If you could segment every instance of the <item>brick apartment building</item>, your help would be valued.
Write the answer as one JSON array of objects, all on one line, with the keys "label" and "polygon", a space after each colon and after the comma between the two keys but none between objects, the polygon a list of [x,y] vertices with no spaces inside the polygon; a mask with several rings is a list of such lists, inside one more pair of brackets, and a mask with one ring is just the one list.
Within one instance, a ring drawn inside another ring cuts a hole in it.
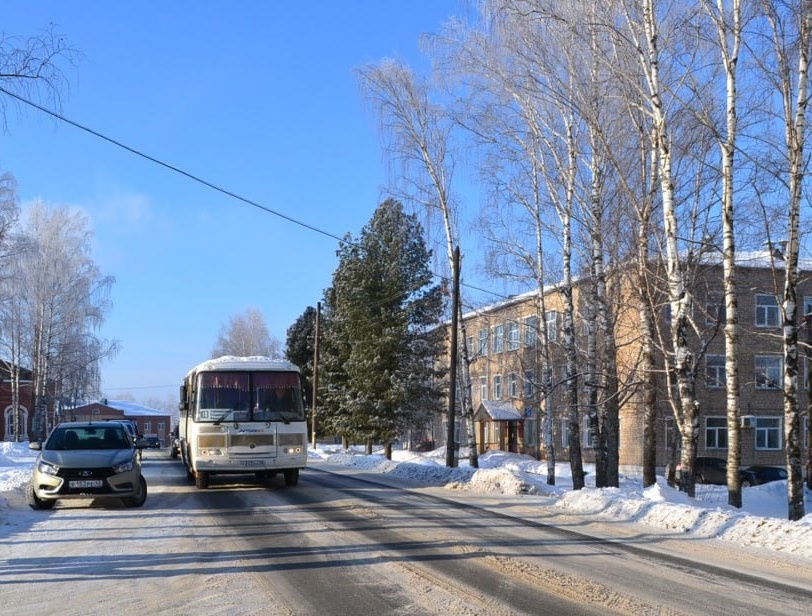
[{"label": "brick apartment building", "polygon": [[[545,316],[539,314],[537,292],[524,294],[464,315],[468,351],[473,358],[471,374],[475,429],[479,452],[495,449],[536,455],[539,406],[539,372],[538,349],[540,319],[547,329],[552,357],[553,442],[556,459],[568,460],[566,411],[563,386],[564,363],[561,345],[562,307],[559,291],[553,287],[545,292]],[[742,464],[785,465],[782,378],[783,363],[780,297],[783,282],[781,272],[771,268],[764,255],[754,256],[737,265],[739,332],[739,363]],[[700,405],[700,430],[697,455],[725,458],[727,454],[724,335],[717,316],[723,306],[722,264],[704,265],[694,285],[694,322],[706,329],[707,351],[698,368],[696,392]],[[630,282],[616,284],[615,306],[618,373],[624,394],[621,398],[619,452],[621,469],[630,474],[641,470],[643,462],[643,412],[639,394],[633,393],[641,347],[637,303]],[[677,435],[662,376],[659,380],[657,395],[658,417],[656,433],[658,468],[669,462],[669,445]],[[809,453],[809,424],[806,412],[809,391],[808,364],[800,348],[799,407],[802,412],[802,452],[805,460]],[[581,442],[584,461],[594,460],[590,434],[583,410],[584,396],[579,391]],[[812,282],[805,277],[799,290],[799,314],[812,313]],[[573,297],[578,314],[589,284],[588,280],[575,286]],[[585,349],[584,325],[576,314],[575,330],[577,348]],[[660,327],[667,333],[670,308],[664,301],[659,314]],[[800,329],[799,339],[806,340],[807,329]],[[661,352],[657,365],[664,365]]]}]

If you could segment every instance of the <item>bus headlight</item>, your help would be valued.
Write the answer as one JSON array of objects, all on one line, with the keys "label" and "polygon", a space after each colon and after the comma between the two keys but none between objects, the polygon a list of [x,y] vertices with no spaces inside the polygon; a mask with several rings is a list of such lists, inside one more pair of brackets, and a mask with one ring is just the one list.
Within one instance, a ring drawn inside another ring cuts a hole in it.
[{"label": "bus headlight", "polygon": [[200,454],[203,456],[219,456],[223,455],[222,450],[218,448],[205,448],[200,450]]},{"label": "bus headlight", "polygon": [[291,447],[289,448],[283,449],[283,453],[288,454],[301,454],[302,452],[302,447]]}]

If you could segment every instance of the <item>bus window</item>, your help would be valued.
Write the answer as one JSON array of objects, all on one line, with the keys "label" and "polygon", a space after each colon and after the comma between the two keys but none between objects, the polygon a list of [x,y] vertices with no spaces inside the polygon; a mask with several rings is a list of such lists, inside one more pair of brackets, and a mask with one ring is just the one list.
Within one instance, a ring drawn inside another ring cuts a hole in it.
[{"label": "bus window", "polygon": [[248,373],[240,373],[223,372],[219,373],[204,373],[200,374],[198,393],[198,420],[205,421],[216,421],[226,419],[230,421],[247,421],[249,417],[250,386]]},{"label": "bus window", "polygon": [[292,373],[278,372],[276,373],[255,373],[253,377],[254,421],[300,421],[304,419],[298,374]]}]

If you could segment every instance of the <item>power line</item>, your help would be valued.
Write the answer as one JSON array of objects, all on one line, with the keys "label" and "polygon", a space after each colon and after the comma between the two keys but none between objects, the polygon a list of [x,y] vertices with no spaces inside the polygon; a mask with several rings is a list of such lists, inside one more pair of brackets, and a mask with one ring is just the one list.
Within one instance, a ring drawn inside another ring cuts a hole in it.
[{"label": "power line", "polygon": [[[63,115],[12,92],[0,86],[0,92],[24,104],[34,108],[54,118],[148,161],[181,175],[193,181],[234,199],[306,229],[336,240],[341,243],[348,243],[347,239],[293,217],[280,212],[211,182],[201,177],[139,150],[80,123],[70,119]],[[461,286],[503,299],[510,299],[507,295],[465,283],[460,282]],[[445,282],[450,282],[447,277],[433,272],[433,276]]]},{"label": "power line", "polygon": [[300,220],[272,209],[257,202],[217,185],[167,162],[161,160],[68,118],[56,112],[12,92],[0,86],[0,92],[57,119],[144,159],[177,173],[218,192],[292,223],[343,243],[344,239],[332,233]]}]

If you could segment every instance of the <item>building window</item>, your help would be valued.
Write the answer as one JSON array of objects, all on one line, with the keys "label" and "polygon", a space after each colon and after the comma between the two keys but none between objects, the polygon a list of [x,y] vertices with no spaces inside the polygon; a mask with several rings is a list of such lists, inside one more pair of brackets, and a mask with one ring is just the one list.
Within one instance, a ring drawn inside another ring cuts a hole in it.
[{"label": "building window", "polygon": [[563,419],[561,422],[561,443],[563,449],[569,449],[569,423],[568,419]]},{"label": "building window", "polygon": [[728,440],[727,421],[726,417],[706,417],[706,448],[711,449],[726,449],[728,446]]},{"label": "building window", "polygon": [[479,376],[479,387],[480,391],[479,393],[480,397],[480,401],[486,401],[488,398],[487,394],[488,388],[487,377],[483,376]]},{"label": "building window", "polygon": [[756,294],[756,327],[773,328],[780,326],[780,314],[778,302],[776,296],[764,294]]},{"label": "building window", "polygon": [[705,384],[707,388],[715,389],[720,388],[724,388],[726,383],[725,358],[723,355],[708,355],[706,358]]},{"label": "building window", "polygon": [[165,423],[163,422],[158,422],[158,430],[157,432],[159,436],[161,436],[165,435]]},{"label": "building window", "polygon": [[775,389],[779,387],[781,382],[783,367],[782,369],[783,357],[775,355],[757,355],[754,357],[755,377],[755,381],[756,389]]},{"label": "building window", "polygon": [[501,375],[495,375],[493,378],[493,400],[501,400],[501,396],[502,394],[501,389],[502,385],[501,380]]},{"label": "building window", "polygon": [[538,316],[532,316],[524,319],[524,342],[527,347],[535,347],[537,343],[538,329]]},{"label": "building window", "polygon": [[593,432],[590,428],[588,421],[584,421],[583,429],[583,444],[585,448],[595,448],[594,440],[594,436]]},{"label": "building window", "polygon": [[143,431],[144,435],[148,435],[152,434],[151,426],[151,422],[149,421],[145,421],[143,425]]},{"label": "building window", "polygon": [[519,324],[516,322],[512,322],[508,324],[508,333],[507,350],[515,350],[519,349],[520,344],[519,333]]},{"label": "building window", "polygon": [[482,356],[488,356],[488,329],[480,329],[478,332],[478,344],[477,355]]},{"label": "building window", "polygon": [[498,325],[493,328],[494,341],[493,346],[493,353],[499,353],[503,352],[504,342],[504,325]]},{"label": "building window", "polygon": [[508,384],[509,398],[514,399],[518,397],[518,387],[517,376],[515,372],[508,373]]},{"label": "building window", "polygon": [[548,342],[556,342],[558,339],[558,313],[554,311],[546,311],[545,316],[546,330]]},{"label": "building window", "polygon": [[726,314],[724,302],[718,298],[709,298],[705,304],[705,326],[715,326],[718,324],[722,325],[726,323]]},{"label": "building window", "polygon": [[755,448],[758,450],[779,450],[782,448],[781,427],[781,419],[777,417],[756,417],[755,422]]},{"label": "building window", "polygon": [[665,419],[665,442],[666,448],[670,451],[672,447],[676,446],[677,451],[681,451],[681,438],[675,421],[672,417]]},{"label": "building window", "polygon": [[524,390],[523,388],[525,398],[530,398],[534,395],[535,385],[535,373],[532,371],[525,371],[524,376]]},{"label": "building window", "polygon": [[473,336],[468,336],[466,339],[466,351],[469,358],[474,358],[474,340]]}]

